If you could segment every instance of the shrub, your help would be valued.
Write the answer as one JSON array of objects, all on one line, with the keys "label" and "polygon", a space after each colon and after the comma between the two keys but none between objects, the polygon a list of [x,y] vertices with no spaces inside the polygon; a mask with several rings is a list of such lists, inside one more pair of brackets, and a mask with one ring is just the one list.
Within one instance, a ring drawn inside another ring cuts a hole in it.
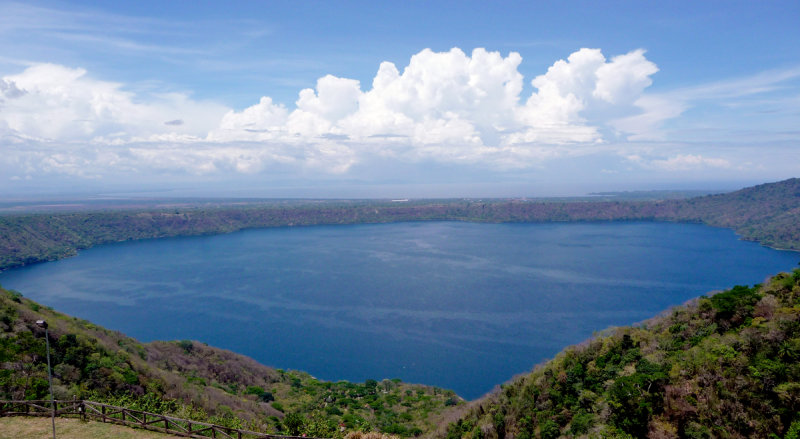
[{"label": "shrub", "polygon": [[540,435],[542,439],[557,439],[560,435],[560,429],[557,423],[552,420],[547,420],[540,425]]},{"label": "shrub", "polygon": [[[294,435],[295,436],[299,435],[304,424],[304,420],[302,416],[296,413],[289,413],[284,417],[283,422],[284,427],[286,432],[290,435]],[[273,406],[274,407],[277,403],[274,403]]]},{"label": "shrub", "polygon": [[10,296],[12,301],[17,303],[21,303],[21,298],[23,297],[21,293],[15,290],[7,290],[7,291]]},{"label": "shrub", "polygon": [[591,413],[580,411],[573,417],[570,426],[570,434],[578,436],[587,433],[592,425],[594,417]]},{"label": "shrub", "polygon": [[800,420],[797,420],[793,422],[792,423],[784,436],[784,439],[800,439]]},{"label": "shrub", "polygon": [[183,349],[186,354],[190,354],[193,350],[193,345],[192,341],[188,340],[182,340],[178,342],[178,345]]},{"label": "shrub", "polygon": [[262,388],[258,386],[247,386],[246,391],[245,389],[245,394],[250,394],[254,395],[259,396],[265,392],[266,391]]},{"label": "shrub", "polygon": [[729,290],[715,295],[710,298],[711,304],[716,313],[715,317],[719,320],[729,320],[738,314],[743,317],[751,316],[754,306],[759,299],[759,296],[756,290],[744,286],[738,285]]}]

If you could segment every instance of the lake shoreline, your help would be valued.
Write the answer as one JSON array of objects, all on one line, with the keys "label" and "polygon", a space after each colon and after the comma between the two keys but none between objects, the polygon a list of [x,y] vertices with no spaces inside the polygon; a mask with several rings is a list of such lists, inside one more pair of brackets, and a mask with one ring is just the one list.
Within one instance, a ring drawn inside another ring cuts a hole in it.
[{"label": "lake shoreline", "polygon": [[[479,223],[458,221],[420,221],[403,223],[252,229],[227,234],[133,241],[100,246],[82,251],[80,257],[3,272],[0,282],[41,303],[121,331],[140,340],[194,339],[248,355],[263,363],[305,371],[325,379],[356,381],[377,377],[394,378],[451,388],[468,398],[477,397],[505,379],[557,353],[562,347],[582,342],[598,329],[635,323],[699,295],[737,283],[748,283],[796,264],[796,253],[779,252],[738,239],[730,230],[670,222],[634,221],[619,222]],[[478,361],[497,374],[483,389],[465,391],[466,382],[490,374],[465,367],[479,351],[489,355]],[[355,358],[378,358],[386,368],[369,372]],[[780,256],[784,262],[754,269],[752,261],[764,261],[769,255]],[[307,338],[325,340],[309,350],[297,350]],[[159,322],[179,322],[166,331]],[[259,335],[242,339],[242,334],[269,334],[268,340]],[[268,356],[259,346],[271,346]],[[752,266],[731,271],[730,266]],[[713,260],[726,265],[707,266]],[[556,334],[547,328],[563,328]]]}]

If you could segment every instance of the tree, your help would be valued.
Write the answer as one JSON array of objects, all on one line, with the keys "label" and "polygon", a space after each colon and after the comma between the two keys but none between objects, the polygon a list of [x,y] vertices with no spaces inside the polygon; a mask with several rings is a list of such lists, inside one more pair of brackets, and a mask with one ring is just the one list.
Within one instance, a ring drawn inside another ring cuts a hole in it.
[{"label": "tree", "polygon": [[289,435],[298,436],[303,428],[304,424],[304,418],[300,414],[296,413],[289,413],[284,417],[283,424],[286,431]]}]

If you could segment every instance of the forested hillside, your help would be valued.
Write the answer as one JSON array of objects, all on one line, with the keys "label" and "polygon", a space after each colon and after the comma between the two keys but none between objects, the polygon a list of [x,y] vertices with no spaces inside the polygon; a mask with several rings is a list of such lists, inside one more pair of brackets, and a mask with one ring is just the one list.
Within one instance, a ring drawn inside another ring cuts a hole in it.
[{"label": "forested hillside", "polygon": [[279,370],[264,366],[247,357],[191,341],[141,343],[122,334],[58,313],[23,297],[18,293],[0,288],[0,399],[49,399],[45,351],[44,330],[35,325],[35,320],[44,319],[49,323],[56,399],[70,399],[75,397],[107,402],[132,408],[210,422],[231,427],[245,427],[256,431],[298,434],[320,437],[334,437],[353,430],[373,430],[405,436],[418,435],[433,429],[440,414],[447,407],[463,403],[453,392],[429,386],[408,384],[395,380],[369,380],[363,383],[319,381],[305,372]]},{"label": "forested hillside", "polygon": [[667,212],[664,217],[668,219],[696,221],[719,227],[731,228],[747,240],[753,240],[772,247],[800,250],[800,179],[796,178],[776,183],[764,184],[725,194],[712,195],[664,203],[670,205],[674,205],[675,209],[672,213]]},{"label": "forested hillside", "polygon": [[765,284],[752,287],[739,286],[709,297],[703,297],[638,326],[614,329],[581,345],[568,348],[551,361],[504,385],[494,394],[474,403],[457,422],[451,423],[441,435],[449,438],[475,438],[488,439],[512,437],[517,439],[571,437],[636,438],[800,438],[800,268],[791,273],[777,275]]}]

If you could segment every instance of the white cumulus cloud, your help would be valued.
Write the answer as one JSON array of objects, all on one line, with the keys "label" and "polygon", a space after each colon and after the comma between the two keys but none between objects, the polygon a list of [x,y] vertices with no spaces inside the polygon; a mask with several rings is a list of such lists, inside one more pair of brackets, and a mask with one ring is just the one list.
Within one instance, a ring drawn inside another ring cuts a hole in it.
[{"label": "white cumulus cloud", "polygon": [[[651,112],[645,91],[658,69],[640,49],[607,59],[599,49],[581,49],[554,63],[546,72],[532,79],[533,93],[523,97],[524,76],[518,71],[523,58],[516,51],[505,55],[479,48],[468,54],[457,47],[443,53],[426,49],[412,56],[403,69],[390,62],[382,62],[367,89],[357,80],[329,75],[319,78],[314,87],[301,90],[292,109],[264,95],[256,104],[238,111],[210,102],[198,101],[183,93],[135,94],[121,84],[93,78],[84,70],[51,64],[34,65],[17,74],[0,78],[0,135],[48,143],[49,159],[40,161],[43,169],[77,174],[82,166],[87,174],[114,169],[178,170],[191,173],[231,172],[256,173],[281,165],[340,173],[375,156],[410,162],[469,163],[491,168],[523,168],[538,165],[548,158],[569,155],[606,141],[606,132],[640,135],[681,110],[661,113]],[[16,150],[16,158],[34,167],[36,160],[21,149]],[[98,145],[96,150],[75,146],[82,141]]]},{"label": "white cumulus cloud", "polygon": [[[84,69],[74,68],[51,64],[39,64],[29,67],[19,74],[4,77],[3,95],[13,99],[4,99],[0,116],[10,130],[24,137],[58,141],[85,141],[97,138],[102,139],[145,137],[170,133],[201,135],[205,136],[210,125],[217,124],[225,109],[222,105],[198,102],[183,94],[177,93],[167,93],[148,96],[139,96],[124,90],[121,84],[91,78]],[[185,121],[180,125],[164,123],[175,120]]]},{"label": "white cumulus cloud", "polygon": [[688,171],[712,168],[723,169],[728,169],[732,168],[731,162],[727,159],[716,157],[709,157],[698,154],[679,154],[681,153],[665,158],[660,158],[644,157],[639,154],[630,154],[626,156],[626,159],[639,165],[647,169],[655,169],[669,171]]},{"label": "white cumulus cloud", "polygon": [[707,157],[697,154],[680,154],[661,160],[652,160],[651,165],[658,168],[674,171],[680,171],[707,168],[727,168],[731,167],[731,163],[727,160],[721,158]]},{"label": "white cumulus cloud", "polygon": [[636,50],[627,54],[614,57],[611,61],[600,66],[596,71],[597,80],[592,95],[610,103],[632,103],[640,96],[644,89],[652,84],[650,76],[658,71],[657,65],[645,59],[643,50]]},{"label": "white cumulus cloud", "polygon": [[208,136],[209,140],[221,142],[235,140],[260,141],[275,139],[285,135],[285,125],[288,119],[289,112],[284,106],[274,104],[270,97],[262,97],[258,104],[252,106],[240,112],[228,111],[223,117],[217,129],[213,130]]},{"label": "white cumulus cloud", "polygon": [[[535,90],[522,104],[523,76],[517,70],[523,58],[513,51],[506,56],[479,48],[468,55],[458,48],[445,52],[436,52],[426,49],[413,56],[402,72],[392,62],[381,63],[369,90],[362,90],[358,81],[328,75],[318,80],[316,88],[301,90],[294,110],[287,114],[266,96],[256,105],[239,112],[228,113],[219,129],[211,133],[209,139],[235,139],[316,142],[318,138],[346,140],[349,148],[417,160],[427,158],[448,162],[482,162],[507,165],[517,156],[522,167],[534,154],[524,153],[524,149],[544,145],[584,144],[604,141],[600,129],[611,125],[613,117],[636,115],[643,111],[636,103],[658,69],[639,49],[607,60],[599,49],[582,49],[559,61],[531,82]],[[615,125],[614,129],[636,134],[638,128],[633,120]]]}]

